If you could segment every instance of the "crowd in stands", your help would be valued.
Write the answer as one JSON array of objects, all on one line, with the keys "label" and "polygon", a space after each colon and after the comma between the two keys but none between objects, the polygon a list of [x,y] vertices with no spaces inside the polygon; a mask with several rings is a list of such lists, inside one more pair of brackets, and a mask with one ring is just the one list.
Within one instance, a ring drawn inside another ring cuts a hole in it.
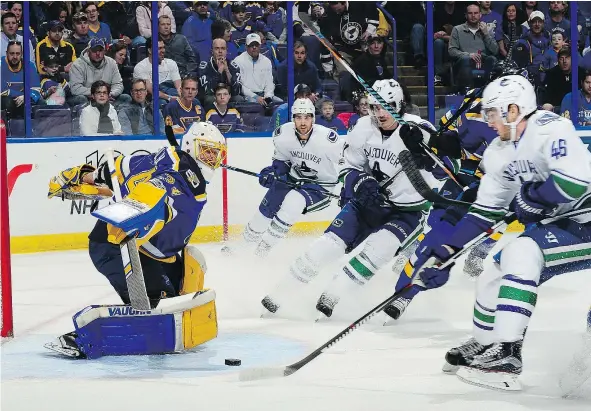
[{"label": "crowd in stands", "polygon": [[[559,1],[539,2],[458,2],[448,1],[434,2],[433,39],[427,39],[425,2],[297,2],[293,10],[286,10],[286,2],[158,1],[157,16],[152,17],[152,2],[29,2],[29,63],[23,64],[23,2],[2,2],[2,32],[0,38],[2,115],[11,136],[24,136],[24,69],[28,72],[34,136],[65,135],[150,134],[162,131],[165,123],[172,124],[175,133],[184,133],[195,121],[211,121],[224,132],[268,131],[289,120],[288,95],[309,98],[317,107],[317,122],[337,130],[345,130],[369,111],[363,88],[320,42],[309,27],[320,31],[339,53],[367,83],[394,76],[394,65],[404,65],[392,51],[393,36],[406,45],[408,60],[422,77],[419,85],[426,85],[426,64],[434,64],[436,85],[445,87],[444,93],[459,93],[484,84],[497,63],[509,58],[525,71],[538,92],[540,106],[570,117],[577,111],[580,125],[591,125],[591,2],[578,3],[578,39],[571,39],[568,2]],[[579,53],[578,79],[580,83],[579,110],[571,109],[571,53]],[[152,84],[152,45],[158,48],[158,88]],[[408,108],[418,114],[419,110],[405,87]],[[158,102],[158,130],[154,130],[153,98]],[[286,54],[293,53],[293,73],[289,73]],[[433,41],[433,56],[427,56],[427,41]],[[287,13],[293,13],[293,27],[287,27]],[[287,50],[287,36],[293,36],[293,50]],[[158,33],[153,33],[152,18],[157,18]],[[396,21],[395,34],[388,18],[391,14]],[[295,91],[288,88],[290,74],[294,79]]]}]

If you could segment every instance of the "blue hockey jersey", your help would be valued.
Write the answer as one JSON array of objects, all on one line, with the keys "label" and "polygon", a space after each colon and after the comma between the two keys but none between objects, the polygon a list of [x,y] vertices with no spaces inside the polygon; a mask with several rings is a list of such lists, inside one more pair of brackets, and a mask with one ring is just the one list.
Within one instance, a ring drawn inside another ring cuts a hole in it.
[{"label": "blue hockey jersey", "polygon": [[181,101],[175,99],[168,103],[163,110],[163,116],[166,122],[171,121],[172,123],[175,134],[184,133],[189,129],[194,122],[203,121],[204,117],[203,109],[196,98],[189,107],[184,106]]},{"label": "blue hockey jersey", "polygon": [[227,108],[224,113],[220,112],[215,105],[208,110],[205,116],[205,120],[209,121],[217,127],[222,133],[239,132],[243,132],[243,122],[239,112],[236,108]]},{"label": "blue hockey jersey", "polygon": [[[166,191],[166,205],[163,210],[163,215],[156,217],[153,224],[144,229],[145,234],[138,238],[137,242],[141,252],[155,259],[165,262],[172,262],[176,259],[176,255],[186,246],[197,225],[201,212],[207,201],[206,192],[206,182],[197,163],[190,155],[175,147],[166,147],[153,154],[144,154],[128,156],[120,156],[115,159],[116,176],[120,185],[122,197],[126,197],[139,183],[149,182],[155,186]],[[99,221],[89,236],[90,240],[98,242],[107,242],[113,235],[119,229],[109,224]],[[104,173],[99,167],[99,174]],[[108,168],[104,166],[107,175]],[[110,180],[105,176],[106,181]]]}]

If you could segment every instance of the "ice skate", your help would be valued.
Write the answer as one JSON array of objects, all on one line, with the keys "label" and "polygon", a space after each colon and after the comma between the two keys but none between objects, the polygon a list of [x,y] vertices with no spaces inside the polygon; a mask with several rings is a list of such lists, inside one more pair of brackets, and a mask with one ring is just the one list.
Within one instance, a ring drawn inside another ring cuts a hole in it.
[{"label": "ice skate", "polygon": [[265,296],[261,302],[266,311],[265,311],[261,314],[261,318],[263,318],[267,313],[275,314],[279,308],[280,307],[269,295]]},{"label": "ice skate", "polygon": [[[326,317],[329,318],[332,316],[333,310],[335,306],[338,302],[339,298],[333,295],[327,293],[323,293],[318,300],[316,305],[316,309]],[[318,321],[323,317],[321,316],[315,321]]]},{"label": "ice skate", "polygon": [[386,315],[391,318],[384,324],[385,325],[390,322],[389,320],[398,320],[404,312],[412,300],[408,298],[402,297],[397,298],[383,310]]},{"label": "ice skate", "polygon": [[446,354],[445,359],[446,361],[442,367],[443,372],[450,374],[454,374],[458,371],[459,367],[469,365],[475,356],[482,353],[486,350],[487,346],[484,346],[477,341],[472,337],[460,346],[450,349]]}]

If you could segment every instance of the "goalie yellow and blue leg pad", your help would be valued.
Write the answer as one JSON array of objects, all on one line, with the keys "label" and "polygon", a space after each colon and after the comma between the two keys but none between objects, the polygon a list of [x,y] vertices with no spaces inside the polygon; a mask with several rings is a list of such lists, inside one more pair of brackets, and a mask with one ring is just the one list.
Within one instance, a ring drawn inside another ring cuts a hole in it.
[{"label": "goalie yellow and blue leg pad", "polygon": [[211,290],[204,290],[191,294],[162,300],[157,309],[141,311],[135,310],[130,305],[96,306],[89,306],[74,315],[73,320],[75,327],[76,343],[80,351],[90,360],[105,356],[139,355],[174,353],[182,352],[216,338],[218,330],[215,302],[215,292]]}]

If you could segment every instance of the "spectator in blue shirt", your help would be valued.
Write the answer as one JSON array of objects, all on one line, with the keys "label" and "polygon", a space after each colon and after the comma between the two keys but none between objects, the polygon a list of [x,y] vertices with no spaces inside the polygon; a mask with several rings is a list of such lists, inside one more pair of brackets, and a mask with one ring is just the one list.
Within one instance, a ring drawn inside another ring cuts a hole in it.
[{"label": "spectator in blue shirt", "polygon": [[578,104],[579,108],[578,113],[578,120],[574,119],[572,107],[572,92],[565,95],[562,101],[560,111],[563,117],[571,119],[575,125],[584,126],[591,126],[591,72],[587,70],[580,80],[581,88],[578,92]]},{"label": "spectator in blue shirt", "polygon": [[[22,43],[19,41],[10,41],[7,48],[6,55],[0,62],[1,94],[1,100],[2,108],[6,110],[8,118],[24,118],[24,76],[22,56]],[[28,77],[31,90],[30,95],[33,104],[43,104],[40,93],[40,79],[36,67],[33,62],[28,62]]]},{"label": "spectator in blue shirt", "polygon": [[110,44],[112,41],[112,36],[110,28],[107,24],[99,21],[99,13],[97,4],[94,2],[87,2],[82,10],[87,16],[89,28],[88,34],[91,38],[96,37],[104,39],[106,44]]},{"label": "spectator in blue shirt", "polygon": [[546,29],[551,32],[558,30],[562,32],[566,41],[570,38],[570,20],[566,19],[564,15],[567,2],[565,1],[549,1],[549,18],[546,25]]},{"label": "spectator in blue shirt", "polygon": [[[322,93],[322,87],[318,72],[318,68],[311,61],[307,59],[307,47],[302,41],[295,41],[293,46],[294,60],[294,84],[307,84],[313,92],[310,98],[314,103]],[[280,94],[284,99],[287,95],[287,86],[288,74],[287,59],[278,67],[277,74],[278,83],[277,87]]]},{"label": "spectator in blue shirt", "polygon": [[503,19],[501,15],[495,11],[491,9],[491,1],[480,1],[481,21],[487,24],[488,31],[495,40],[499,43],[503,40],[502,24]]},{"label": "spectator in blue shirt", "polygon": [[182,33],[188,40],[196,56],[198,56],[202,59],[204,59],[211,54],[211,43],[212,39],[211,28],[213,22],[213,18],[208,11],[208,1],[198,1],[193,3],[193,12],[183,25],[182,29]]},{"label": "spectator in blue shirt", "polygon": [[339,118],[335,117],[334,102],[330,99],[326,98],[321,100],[319,105],[320,110],[320,114],[316,118],[315,123],[332,129],[335,131],[343,131],[347,129],[344,124]]}]

